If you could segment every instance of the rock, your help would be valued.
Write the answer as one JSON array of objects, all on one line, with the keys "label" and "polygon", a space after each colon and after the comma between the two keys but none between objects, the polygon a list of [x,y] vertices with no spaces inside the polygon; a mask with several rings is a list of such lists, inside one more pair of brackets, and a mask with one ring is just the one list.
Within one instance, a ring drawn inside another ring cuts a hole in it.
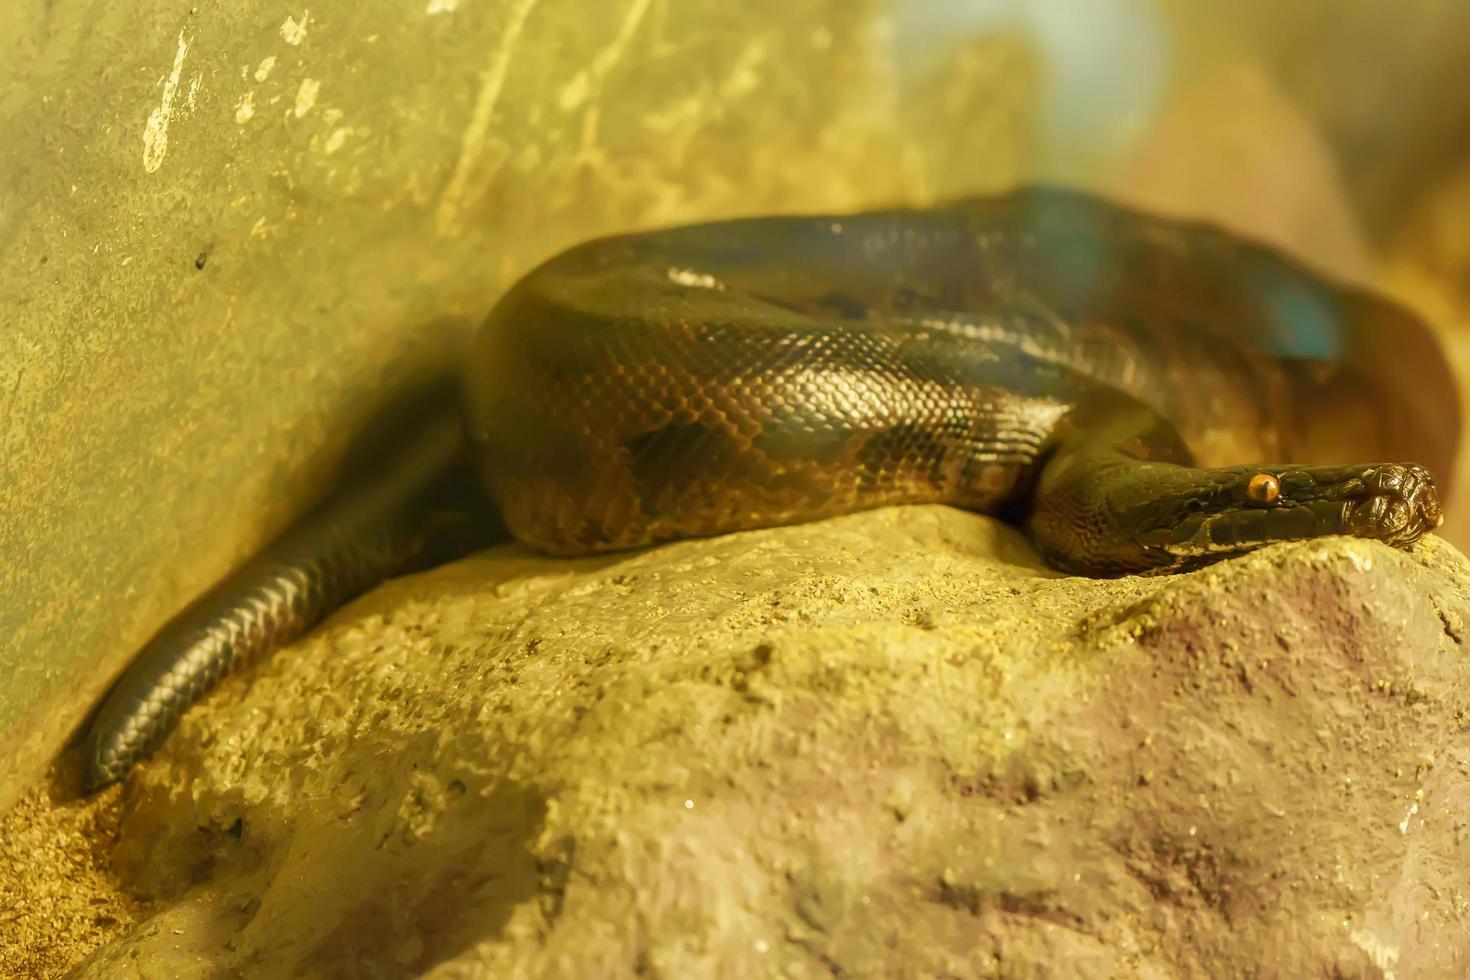
[{"label": "rock", "polygon": [[1366,282],[1371,278],[1372,261],[1335,157],[1316,120],[1292,101],[1261,67],[1239,61],[1174,90],[1165,110],[1133,149],[1106,190],[1139,207],[1207,221],[1260,240],[1309,262],[1313,267],[1349,281]]},{"label": "rock", "polygon": [[117,888],[109,872],[111,844],[120,812],[114,795],[104,801],[60,800],[39,787],[0,819],[0,977],[60,977],[101,944],[136,924],[148,911],[133,896]]},{"label": "rock", "polygon": [[1470,702],[1470,564],[1434,537],[1406,553],[1348,538],[1274,547],[1187,575],[1093,581],[1047,571],[1017,531],[994,520],[942,507],[915,506],[574,562],[546,560],[510,546],[379,588],[191,713],[159,757],[93,807],[121,809],[112,864],[149,917],[93,954],[80,977],[244,974],[277,976],[875,975],[1368,976],[1458,977],[1470,968],[1470,750],[1463,733]]},{"label": "rock", "polygon": [[0,460],[0,679],[0,814],[31,786],[122,668],[156,630],[334,486],[359,432],[373,433],[385,399],[453,368],[477,323],[514,279],[553,253],[592,236],[737,214],[869,207],[1000,187],[1023,177],[1037,79],[1008,70],[1013,46],[974,30],[947,42],[996,55],[953,62],[901,87],[895,82],[880,6],[839,0],[682,0],[678,3],[500,0],[307,0],[295,5],[154,0],[144,10],[51,0],[0,4],[0,172],[6,248],[0,249]]},{"label": "rock", "polygon": [[[1470,164],[1463,163],[1446,176],[1428,186],[1415,206],[1409,209],[1386,250],[1383,278],[1384,287],[1438,328],[1450,363],[1460,381],[1461,405],[1470,406],[1470,234],[1463,219],[1470,202]],[[1450,508],[1441,534],[1458,545],[1470,547],[1470,508]],[[1455,484],[1460,487],[1470,486],[1470,453],[1461,452],[1455,474]]]}]

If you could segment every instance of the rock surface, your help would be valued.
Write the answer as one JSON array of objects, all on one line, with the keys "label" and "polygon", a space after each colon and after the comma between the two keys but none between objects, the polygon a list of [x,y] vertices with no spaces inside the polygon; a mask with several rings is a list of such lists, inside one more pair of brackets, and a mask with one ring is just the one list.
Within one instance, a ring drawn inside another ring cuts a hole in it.
[{"label": "rock surface", "polygon": [[[1460,382],[1461,404],[1470,410],[1470,230],[1463,219],[1470,205],[1470,163],[1463,163],[1446,178],[1427,187],[1416,207],[1410,209],[1385,258],[1384,286],[1438,328],[1450,363]],[[1451,508],[1439,533],[1463,547],[1470,546],[1470,507]],[[1470,452],[1461,452],[1454,478],[1456,487],[1470,487]]]},{"label": "rock surface", "polygon": [[1061,577],[1043,567],[1018,533],[997,521],[941,507],[901,508],[573,563],[539,559],[511,546],[382,587],[194,710],[156,760],[91,807],[119,821],[109,857],[135,907],[78,975],[507,976],[995,975],[1456,977],[1470,970],[1470,659],[1470,564],[1433,537],[1407,553],[1348,539],[1275,547],[1187,575],[1099,581]]},{"label": "rock surface", "polygon": [[1036,79],[1018,42],[980,24],[927,41],[936,63],[904,69],[878,25],[889,2],[728,0],[450,0],[154,1],[138,6],[53,0],[0,5],[0,313],[0,556],[0,813],[31,785],[123,665],[162,624],[322,496],[385,396],[452,368],[472,329],[511,281],[555,251],[596,235],[740,213],[852,208],[997,188],[1025,174]]}]

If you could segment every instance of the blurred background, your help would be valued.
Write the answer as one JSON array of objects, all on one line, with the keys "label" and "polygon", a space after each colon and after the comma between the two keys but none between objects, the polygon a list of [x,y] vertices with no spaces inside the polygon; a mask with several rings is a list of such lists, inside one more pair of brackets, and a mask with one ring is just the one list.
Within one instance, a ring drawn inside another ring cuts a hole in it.
[{"label": "blurred background", "polygon": [[[1470,354],[1462,332],[1470,274],[1470,64],[1470,5],[1454,2],[1098,0],[747,0],[311,0],[310,7],[248,1],[217,8],[172,0],[110,4],[33,0],[0,8],[0,556],[0,811],[36,777],[123,664],[160,624],[321,496],[361,429],[391,394],[448,371],[473,327],[511,280],[556,250],[593,235],[718,216],[927,202],[1038,178],[1092,188],[1158,209],[1211,219],[1283,246],[1324,270],[1392,292],[1441,327],[1463,378]],[[1463,545],[1470,522],[1452,506],[1447,535]]]}]

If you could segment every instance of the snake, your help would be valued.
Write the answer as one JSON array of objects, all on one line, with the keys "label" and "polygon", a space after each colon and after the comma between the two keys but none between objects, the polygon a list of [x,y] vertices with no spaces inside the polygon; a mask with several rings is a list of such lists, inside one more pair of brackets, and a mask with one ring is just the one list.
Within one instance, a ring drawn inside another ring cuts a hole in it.
[{"label": "snake", "polygon": [[[467,348],[454,411],[404,443],[373,475],[345,487],[165,626],[124,670],[82,736],[83,782],[91,790],[115,782],[159,746],[184,711],[230,673],[303,634],[332,610],[382,580],[508,536],[549,556],[573,556],[816,520],[887,505],[947,504],[1014,522],[1058,572],[1097,577],[1182,571],[1270,544],[1344,534],[1405,547],[1442,522],[1441,496],[1459,438],[1459,406],[1444,355],[1426,324],[1390,300],[1317,271],[1270,246],[1206,223],[1148,213],[1079,190],[1032,186],[925,207],[737,218],[606,237],[574,246],[543,262],[507,289]],[[1343,458],[1414,461],[1343,464]]]}]

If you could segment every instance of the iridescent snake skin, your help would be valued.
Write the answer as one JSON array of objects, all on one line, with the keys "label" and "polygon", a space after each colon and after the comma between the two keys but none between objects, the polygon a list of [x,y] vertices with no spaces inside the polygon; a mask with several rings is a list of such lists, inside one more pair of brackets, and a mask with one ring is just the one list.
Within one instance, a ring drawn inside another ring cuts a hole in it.
[{"label": "iridescent snake skin", "polygon": [[[1325,280],[1274,251],[1205,226],[1150,216],[1071,191],[1030,189],[927,209],[727,221],[596,240],[557,255],[518,282],[499,302],[468,354],[459,419],[439,423],[378,478],[327,503],[168,626],[126,671],[97,714],[83,745],[88,786],[111,783],[157,746],[184,710],[229,671],[302,633],[333,608],[384,578],[482,543],[464,488],[482,486],[509,534],[537,550],[567,555],[806,521],[888,504],[943,502],[1018,522],[1055,568],[1092,577],[1185,568],[1269,543],[1346,533],[1404,546],[1440,523],[1440,496],[1429,470],[1445,477],[1458,441],[1459,411],[1452,379],[1431,334],[1413,317],[1379,297]],[[1331,464],[1346,458],[1413,459],[1418,463]]]}]

